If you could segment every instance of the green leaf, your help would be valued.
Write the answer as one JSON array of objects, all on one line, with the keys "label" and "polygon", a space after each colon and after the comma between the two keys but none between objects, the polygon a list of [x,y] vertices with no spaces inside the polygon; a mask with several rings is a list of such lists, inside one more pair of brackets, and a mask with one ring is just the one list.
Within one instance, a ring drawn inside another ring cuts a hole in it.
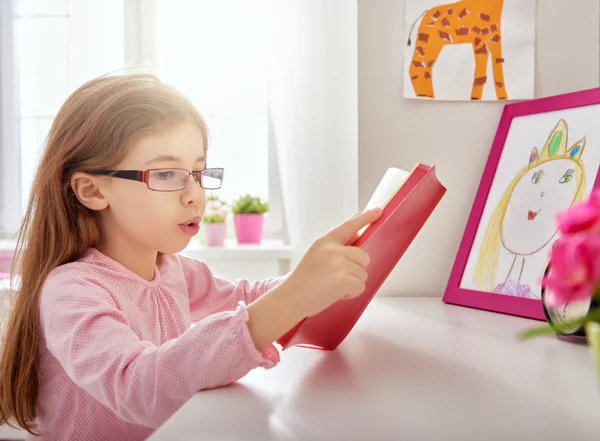
[{"label": "green leaf", "polygon": [[221,199],[214,193],[210,193],[207,197],[207,201],[216,201],[220,202],[223,206],[227,206],[228,205],[225,201]]},{"label": "green leaf", "polygon": [[246,194],[234,201],[232,208],[233,213],[237,213],[240,214],[244,213],[249,214],[259,214],[267,212],[269,210],[269,206],[268,202],[263,202],[259,197],[255,197],[248,194]]},{"label": "green leaf", "polygon": [[557,334],[548,324],[547,325],[539,327],[529,329],[518,334],[518,340],[526,340],[534,337],[551,334]]},{"label": "green leaf", "polygon": [[[562,325],[555,323],[556,328],[560,331],[565,331],[569,329],[577,328],[582,326],[586,323],[590,321],[600,322],[600,308],[596,308],[588,313],[585,317],[571,322],[567,325]],[[529,329],[518,334],[519,340],[524,340],[543,335],[558,333],[548,324],[544,326]]]},{"label": "green leaf", "polygon": [[221,223],[225,222],[226,219],[225,216],[222,216],[216,215],[214,216],[204,216],[202,220],[205,223]]}]

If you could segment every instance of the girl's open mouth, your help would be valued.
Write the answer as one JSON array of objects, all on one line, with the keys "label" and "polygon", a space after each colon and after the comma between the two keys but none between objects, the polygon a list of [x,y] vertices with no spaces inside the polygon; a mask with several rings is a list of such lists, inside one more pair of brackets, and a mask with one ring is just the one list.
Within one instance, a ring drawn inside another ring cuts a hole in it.
[{"label": "girl's open mouth", "polygon": [[188,224],[180,224],[179,226],[182,232],[186,235],[190,237],[194,236],[195,235],[199,232],[199,224],[197,223],[190,223]]}]

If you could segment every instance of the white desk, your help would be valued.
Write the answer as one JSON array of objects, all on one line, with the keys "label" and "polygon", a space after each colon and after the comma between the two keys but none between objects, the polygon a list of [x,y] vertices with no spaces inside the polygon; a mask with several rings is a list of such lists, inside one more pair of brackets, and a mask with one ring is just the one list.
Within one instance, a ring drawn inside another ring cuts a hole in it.
[{"label": "white desk", "polygon": [[409,441],[428,440],[478,441],[563,440],[584,441],[600,439],[600,401],[593,361],[588,348],[547,336],[522,343],[515,338],[518,331],[540,323],[505,315],[443,304],[440,299],[381,298],[372,303],[348,337],[336,351],[324,352],[296,347],[283,352],[281,364],[271,370],[255,370],[232,386],[198,393],[150,437],[149,441],[210,440],[328,440],[405,440]]}]

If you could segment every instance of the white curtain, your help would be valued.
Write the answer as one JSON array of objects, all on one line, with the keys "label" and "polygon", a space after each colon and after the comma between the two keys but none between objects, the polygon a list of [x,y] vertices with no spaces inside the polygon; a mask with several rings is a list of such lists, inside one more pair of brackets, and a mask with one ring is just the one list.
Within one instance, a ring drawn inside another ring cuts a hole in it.
[{"label": "white curtain", "polygon": [[21,216],[19,191],[15,191],[18,186],[20,175],[19,171],[18,122],[17,114],[14,51],[12,1],[0,1],[0,237],[10,236],[17,230]]},{"label": "white curtain", "polygon": [[292,1],[268,0],[267,41],[270,51],[269,88],[269,111],[271,118],[271,133],[278,159],[285,220],[292,251],[292,268],[299,259],[314,240],[358,211],[358,119],[357,74],[357,1],[343,0],[312,0]]}]

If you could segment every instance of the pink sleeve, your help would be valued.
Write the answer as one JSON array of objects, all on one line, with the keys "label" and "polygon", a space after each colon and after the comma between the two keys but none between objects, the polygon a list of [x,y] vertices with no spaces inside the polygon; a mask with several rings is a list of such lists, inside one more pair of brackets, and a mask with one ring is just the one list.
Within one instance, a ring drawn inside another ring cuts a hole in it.
[{"label": "pink sleeve", "polygon": [[41,323],[47,346],[73,382],[126,421],[153,428],[159,425],[199,390],[225,385],[237,380],[257,366],[271,367],[279,360],[277,351],[264,351],[265,357],[256,350],[246,324],[248,316],[243,302],[229,311],[214,314],[193,326],[179,337],[158,346],[148,341],[142,341],[128,325],[127,318],[116,306],[110,294],[92,281],[62,277],[58,277],[44,287],[40,303]]},{"label": "pink sleeve", "polygon": [[195,322],[217,312],[234,309],[239,301],[249,304],[259,297],[280,284],[287,276],[278,277],[252,283],[242,279],[232,282],[214,275],[206,264],[200,260],[178,255],[182,265],[188,289],[192,321]]}]

